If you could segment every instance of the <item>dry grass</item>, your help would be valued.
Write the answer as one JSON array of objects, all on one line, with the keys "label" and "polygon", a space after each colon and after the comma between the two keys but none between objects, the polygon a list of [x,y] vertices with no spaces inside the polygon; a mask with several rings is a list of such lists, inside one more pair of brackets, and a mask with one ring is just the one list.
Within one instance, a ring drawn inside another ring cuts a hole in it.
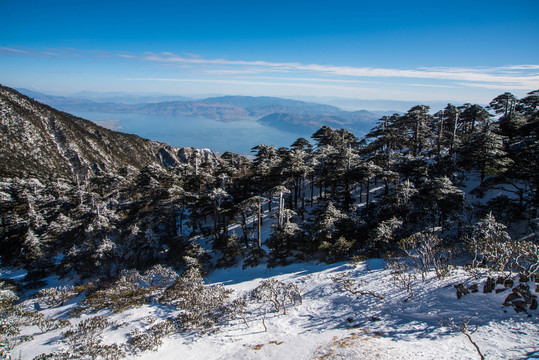
[{"label": "dry grass", "polygon": [[[317,348],[317,354],[313,359],[318,360],[339,359],[350,358],[345,353],[358,349],[363,348],[362,343],[383,335],[379,332],[372,332],[366,329],[362,329],[357,332],[353,332],[348,336],[341,338],[334,336],[330,343]],[[369,352],[369,358],[380,358],[380,354],[372,353]]]}]

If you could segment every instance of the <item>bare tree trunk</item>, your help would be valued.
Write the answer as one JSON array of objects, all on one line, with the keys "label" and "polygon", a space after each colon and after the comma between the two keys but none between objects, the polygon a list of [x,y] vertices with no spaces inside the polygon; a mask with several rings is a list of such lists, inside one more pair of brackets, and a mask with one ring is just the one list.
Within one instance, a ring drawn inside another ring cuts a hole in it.
[{"label": "bare tree trunk", "polygon": [[453,130],[450,149],[450,154],[452,154],[454,149],[456,139],[456,135],[457,129],[459,115],[458,117],[458,111],[456,111],[455,114],[455,116]]},{"label": "bare tree trunk", "polygon": [[279,193],[278,213],[278,227],[281,228],[282,228],[283,223],[282,218],[282,211],[284,203],[283,194],[283,193],[281,190]]},{"label": "bare tree trunk", "polygon": [[301,203],[302,205],[301,218],[303,221],[304,217],[305,201],[306,181],[306,177],[305,175],[301,178],[302,184]]},{"label": "bare tree trunk", "polygon": [[370,179],[367,179],[366,186],[366,204],[368,207],[369,203],[370,184]]},{"label": "bare tree trunk", "polygon": [[315,178],[314,171],[311,177],[311,188],[310,201],[310,205],[313,206],[314,192],[314,182]]},{"label": "bare tree trunk", "polygon": [[262,205],[260,201],[259,200],[258,211],[258,230],[257,235],[258,247],[260,250],[261,246],[261,234],[262,216]]}]

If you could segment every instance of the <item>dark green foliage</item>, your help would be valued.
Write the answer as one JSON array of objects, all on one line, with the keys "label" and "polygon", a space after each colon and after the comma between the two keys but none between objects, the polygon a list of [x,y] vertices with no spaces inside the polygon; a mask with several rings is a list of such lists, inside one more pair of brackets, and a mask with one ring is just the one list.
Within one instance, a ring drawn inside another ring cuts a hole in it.
[{"label": "dark green foliage", "polygon": [[242,243],[234,231],[225,239],[225,243],[222,247],[218,248],[222,255],[218,262],[218,266],[224,267],[231,266],[238,262],[242,255],[245,254],[245,247]]},{"label": "dark green foliage", "polygon": [[274,267],[278,265],[283,266],[288,264],[296,258],[300,257],[309,251],[304,247],[305,243],[305,234],[300,229],[298,225],[288,221],[281,226],[276,226],[266,241],[266,245],[270,251],[268,255],[269,257],[268,266]]}]

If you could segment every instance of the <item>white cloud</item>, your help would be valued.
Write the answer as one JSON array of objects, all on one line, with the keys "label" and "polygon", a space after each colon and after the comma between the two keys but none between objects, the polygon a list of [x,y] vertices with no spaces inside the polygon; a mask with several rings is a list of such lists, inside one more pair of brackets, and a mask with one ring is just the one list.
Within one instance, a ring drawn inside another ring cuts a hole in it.
[{"label": "white cloud", "polygon": [[5,47],[0,47],[0,53],[7,53],[24,54],[28,54],[30,53],[24,50],[11,48]]},{"label": "white cloud", "polygon": [[423,67],[415,69],[381,68],[325,65],[315,64],[303,64],[295,62],[279,62],[257,61],[229,60],[220,58],[214,59],[207,59],[200,57],[185,57],[169,53],[147,53],[143,60],[155,62],[180,64],[185,65],[207,65],[215,67],[199,69],[201,73],[217,75],[231,75],[273,73],[277,72],[318,74],[328,76],[368,78],[406,78],[460,82],[456,85],[465,86],[469,81],[471,87],[484,82],[486,87],[497,86],[502,89],[510,86],[521,89],[532,89],[539,88],[539,74],[531,71],[539,69],[539,65],[530,64],[495,67],[479,67],[475,68],[457,67],[435,67],[431,68]]}]

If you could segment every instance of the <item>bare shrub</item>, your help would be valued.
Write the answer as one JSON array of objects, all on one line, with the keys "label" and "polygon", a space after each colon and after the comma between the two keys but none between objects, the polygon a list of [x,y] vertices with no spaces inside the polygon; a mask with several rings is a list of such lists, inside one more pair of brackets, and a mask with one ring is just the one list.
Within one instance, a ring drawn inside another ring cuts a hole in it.
[{"label": "bare shrub", "polygon": [[249,328],[249,325],[247,321],[247,311],[248,297],[246,294],[242,294],[242,295],[232,301],[228,307],[231,317],[240,317],[243,321],[247,328]]},{"label": "bare shrub", "polygon": [[65,301],[77,294],[72,286],[63,286],[61,287],[57,287],[42,289],[37,292],[34,297],[41,303],[48,307],[52,307],[59,306],[63,305]]},{"label": "bare shrub", "polygon": [[443,278],[449,275],[450,271],[449,268],[452,255],[450,250],[442,247],[443,240],[435,234],[429,233],[418,233],[403,239],[399,242],[399,246],[404,252],[408,258],[412,261],[412,265],[420,271],[423,281],[431,268],[434,268],[436,274],[439,279]]},{"label": "bare shrub", "polygon": [[386,265],[390,272],[394,284],[404,290],[408,293],[408,297],[403,301],[406,302],[414,297],[414,289],[413,285],[417,279],[416,275],[413,269],[404,261],[398,259],[392,258],[387,261]]},{"label": "bare shrub", "polygon": [[474,316],[469,316],[456,321],[452,318],[442,319],[441,324],[449,327],[454,330],[460,331],[462,334],[466,336],[469,341],[474,347],[480,357],[481,360],[484,360],[485,358],[476,342],[473,339],[471,335],[478,330],[478,324],[475,324],[471,329],[470,324]]},{"label": "bare shrub", "polygon": [[251,293],[252,298],[258,301],[272,304],[275,311],[278,312],[283,311],[283,314],[286,314],[286,310],[288,305],[292,306],[298,303],[302,304],[302,298],[298,286],[292,283],[287,283],[274,279],[269,279],[261,282]]},{"label": "bare shrub", "polygon": [[180,312],[177,317],[181,329],[203,332],[207,332],[213,330],[216,324],[226,317],[226,304],[231,292],[220,285],[206,285],[203,280],[199,269],[193,267],[188,269],[170,286],[166,289],[159,301],[164,304],[174,305]]},{"label": "bare shrub", "polygon": [[50,354],[42,354],[34,358],[34,360],[55,359],[55,360],[64,359],[90,359],[95,360],[99,359],[112,360],[117,360],[125,355],[124,345],[113,344],[109,345],[103,343],[103,332],[116,324],[109,322],[104,316],[97,316],[80,322],[76,327],[65,332],[61,341],[69,348]]},{"label": "bare shrub", "polygon": [[374,293],[374,292],[363,289],[367,283],[364,281],[359,281],[350,277],[349,271],[344,273],[331,277],[332,281],[344,291],[353,295],[368,295],[382,300],[385,298],[382,296]]},{"label": "bare shrub", "polygon": [[49,331],[55,330],[57,329],[71,326],[71,323],[67,320],[57,319],[51,318],[47,318],[41,313],[35,312],[32,316],[32,323],[40,329],[41,333],[45,333]]},{"label": "bare shrub", "polygon": [[128,342],[130,349],[133,353],[137,354],[144,351],[156,351],[162,343],[162,338],[150,333],[142,333],[139,329],[135,329],[134,331],[129,334],[129,338]]},{"label": "bare shrub", "polygon": [[515,244],[516,255],[514,261],[515,268],[522,274],[528,278],[532,277],[539,278],[539,246],[531,241],[520,241]]}]

